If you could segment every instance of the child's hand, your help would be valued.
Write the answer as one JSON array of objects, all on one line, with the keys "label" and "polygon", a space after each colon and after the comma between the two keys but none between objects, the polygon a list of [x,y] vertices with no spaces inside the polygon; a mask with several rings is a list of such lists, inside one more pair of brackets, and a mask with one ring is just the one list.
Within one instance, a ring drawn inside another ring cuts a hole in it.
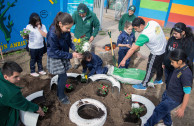
[{"label": "child's hand", "polygon": [[127,44],[126,47],[131,48],[131,45],[129,44]]},{"label": "child's hand", "polygon": [[44,116],[45,114],[40,106],[37,112],[38,114],[39,112],[40,116]]},{"label": "child's hand", "polygon": [[175,111],[178,117],[180,118],[184,116],[184,109],[183,109],[180,107]]},{"label": "child's hand", "polygon": [[82,58],[82,55],[80,53],[73,52],[73,54],[72,52],[73,58],[80,58],[78,59]]},{"label": "child's hand", "polygon": [[41,25],[36,26],[39,28],[37,29],[41,29]]}]

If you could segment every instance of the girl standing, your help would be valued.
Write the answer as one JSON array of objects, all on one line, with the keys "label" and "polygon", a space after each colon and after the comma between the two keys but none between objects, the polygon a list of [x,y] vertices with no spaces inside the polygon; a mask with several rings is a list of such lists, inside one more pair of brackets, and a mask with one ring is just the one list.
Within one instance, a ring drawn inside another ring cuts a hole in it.
[{"label": "girl standing", "polygon": [[173,72],[171,77],[169,81],[168,87],[162,96],[162,100],[159,104],[154,110],[153,114],[152,115],[144,126],[153,126],[158,123],[162,118],[163,120],[165,125],[170,126],[172,125],[171,115],[170,113],[174,108],[178,107],[178,110],[177,108],[176,113],[178,117],[182,117],[184,116],[184,112],[189,100],[189,95],[191,91],[193,78],[192,77],[192,63],[187,60],[187,56],[183,50],[179,49],[176,49],[170,53],[169,57],[171,61],[171,65],[173,66],[175,70]]},{"label": "girl standing", "polygon": [[[45,25],[41,23],[41,20],[38,14],[36,13],[32,13],[29,19],[29,23],[26,27],[26,29],[30,30],[29,37],[29,42],[28,46],[31,58],[30,61],[30,67],[31,73],[29,74],[35,77],[37,77],[40,75],[38,74],[45,75],[46,73],[47,72],[43,71],[42,60],[44,49],[44,45],[43,41],[45,36],[46,38],[47,32]],[[37,63],[38,69],[38,73],[35,72],[35,63]]]},{"label": "girl standing", "polygon": [[[133,42],[135,42],[135,36],[133,32],[132,34],[132,28],[133,30],[132,24],[130,22],[126,21],[125,23],[124,30],[119,36],[117,42],[117,46],[119,46],[119,50],[118,55],[119,55],[118,60],[118,64],[120,64],[120,63],[123,59],[127,53],[128,51],[131,47]],[[130,62],[130,58],[129,57],[126,61],[125,65],[124,67],[120,66],[120,68],[128,68]]]},{"label": "girl standing", "polygon": [[50,73],[54,75],[58,74],[58,82],[57,95],[60,101],[64,104],[68,104],[70,103],[67,96],[64,94],[65,86],[67,80],[67,76],[66,71],[71,67],[70,60],[70,59],[75,58],[81,58],[81,56],[80,54],[75,52],[71,53],[69,53],[69,48],[70,48],[75,51],[75,47],[73,43],[72,42],[71,37],[70,30],[73,24],[73,20],[71,16],[67,13],[59,12],[58,13],[55,18],[52,25],[50,26],[49,31],[47,35],[47,68],[49,72]]},{"label": "girl standing", "polygon": [[[172,29],[170,34],[171,36],[169,40],[168,41],[166,48],[164,61],[165,71],[165,80],[167,85],[171,76],[174,69],[174,68],[171,64],[170,60],[169,59],[170,52],[174,50],[175,49],[181,49],[185,52],[188,57],[189,60],[193,61],[194,57],[194,36],[190,27],[185,27],[187,26],[183,23],[179,22],[180,23],[176,23]],[[168,85],[165,87],[168,88]]]}]

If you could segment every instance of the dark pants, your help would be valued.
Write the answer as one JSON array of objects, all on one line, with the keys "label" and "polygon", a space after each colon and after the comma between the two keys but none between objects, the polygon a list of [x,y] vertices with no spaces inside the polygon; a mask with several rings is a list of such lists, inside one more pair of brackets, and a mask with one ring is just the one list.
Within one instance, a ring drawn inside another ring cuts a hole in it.
[{"label": "dark pants", "polygon": [[31,57],[30,61],[30,65],[31,73],[34,73],[35,71],[35,63],[37,63],[38,68],[38,72],[39,72],[43,70],[42,62],[43,52],[44,48],[40,48],[42,49],[30,49],[30,55]]},{"label": "dark pants", "polygon": [[[95,73],[92,72],[91,74],[91,71],[88,75],[88,77],[89,77],[95,74],[96,73],[97,74],[106,74],[108,72],[108,68],[107,67],[97,66]],[[92,67],[88,68],[88,70],[90,71],[94,68]]]},{"label": "dark pants", "polygon": [[172,75],[173,72],[174,71],[166,68],[164,69],[165,81],[166,85],[166,89],[168,89],[168,84]]},{"label": "dark pants", "polygon": [[58,82],[57,95],[59,99],[60,100],[66,97],[65,93],[64,95],[66,80],[67,82],[67,74],[65,73],[61,74],[59,74],[58,77]]},{"label": "dark pants", "polygon": [[162,79],[163,73],[162,63],[164,58],[164,54],[160,55],[156,55],[150,54],[149,57],[146,70],[146,74],[142,83],[144,86],[147,86],[148,82],[150,81],[154,74],[155,72],[156,74],[156,80],[158,80],[158,81]]},{"label": "dark pants", "polygon": [[[124,51],[119,51],[118,54],[119,55],[118,58],[118,65],[119,65],[121,61],[122,61],[126,54],[127,54],[128,50],[122,50]],[[128,68],[130,62],[130,58],[129,57],[126,61],[125,66],[121,66],[118,68]]]},{"label": "dark pants", "polygon": [[172,99],[168,96],[167,95],[166,91],[165,91],[162,96],[162,100],[156,107],[154,110],[154,111],[151,117],[149,118],[144,126],[153,126],[159,122],[161,120],[163,120],[165,125],[167,126],[171,126],[172,124],[171,116],[170,112],[175,108],[181,104],[177,102]]}]

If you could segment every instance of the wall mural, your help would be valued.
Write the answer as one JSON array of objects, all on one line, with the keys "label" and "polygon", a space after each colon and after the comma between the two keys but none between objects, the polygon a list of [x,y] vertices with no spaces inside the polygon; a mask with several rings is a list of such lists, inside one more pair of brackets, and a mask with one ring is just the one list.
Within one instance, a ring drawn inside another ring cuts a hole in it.
[{"label": "wall mural", "polygon": [[[14,24],[12,19],[11,21],[11,17],[10,13],[8,16],[5,16],[5,15],[9,9],[10,9],[16,5],[14,4],[18,1],[16,0],[13,2],[11,3],[9,2],[8,1],[6,6],[6,2],[5,4],[4,0],[0,0],[0,28],[3,33],[4,33],[5,39],[7,42],[8,43],[9,43],[11,36],[12,28]],[[4,20],[6,20],[7,18],[8,20],[7,24],[5,24]]]}]

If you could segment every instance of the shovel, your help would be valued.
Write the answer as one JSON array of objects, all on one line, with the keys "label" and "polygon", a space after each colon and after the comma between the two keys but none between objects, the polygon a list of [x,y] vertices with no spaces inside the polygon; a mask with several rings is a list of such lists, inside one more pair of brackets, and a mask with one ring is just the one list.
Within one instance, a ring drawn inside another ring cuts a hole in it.
[{"label": "shovel", "polygon": [[108,34],[110,38],[111,46],[112,55],[113,59],[113,62],[116,67],[118,67],[118,64],[115,57],[113,47],[111,35],[111,31],[109,30]]}]

